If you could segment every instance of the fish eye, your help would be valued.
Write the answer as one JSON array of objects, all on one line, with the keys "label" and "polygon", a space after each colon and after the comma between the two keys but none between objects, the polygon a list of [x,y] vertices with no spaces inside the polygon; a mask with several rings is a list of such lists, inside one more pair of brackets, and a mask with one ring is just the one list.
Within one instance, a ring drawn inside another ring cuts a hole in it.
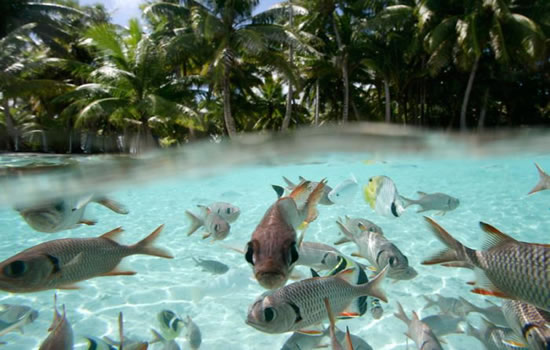
[{"label": "fish eye", "polygon": [[275,312],[273,308],[269,307],[268,307],[264,309],[264,318],[266,322],[271,322],[275,317]]},{"label": "fish eye", "polygon": [[247,245],[247,250],[245,254],[245,257],[246,261],[252,265],[254,265],[253,256],[253,248],[251,243],[249,242]]},{"label": "fish eye", "polygon": [[214,228],[214,232],[215,230],[217,232],[219,228],[219,224],[215,224]]},{"label": "fish eye", "polygon": [[299,254],[296,246],[296,242],[294,242],[291,244],[290,251],[290,265],[291,265],[297,261],[299,257]]},{"label": "fish eye", "polygon": [[397,259],[394,257],[390,257],[389,261],[390,267],[394,267],[397,263]]},{"label": "fish eye", "polygon": [[16,260],[11,263],[4,268],[4,274],[9,277],[19,277],[23,275],[27,270],[27,265],[24,261],[18,260]]},{"label": "fish eye", "polygon": [[231,214],[231,208],[227,208],[226,210],[226,214]]}]

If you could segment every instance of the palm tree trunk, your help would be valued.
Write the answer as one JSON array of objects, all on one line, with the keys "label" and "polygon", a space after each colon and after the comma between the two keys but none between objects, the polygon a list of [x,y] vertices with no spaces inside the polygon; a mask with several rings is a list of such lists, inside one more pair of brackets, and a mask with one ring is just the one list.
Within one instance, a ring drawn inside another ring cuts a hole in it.
[{"label": "palm tree trunk", "polygon": [[[283,120],[281,131],[285,133],[288,129],[291,117],[292,110],[293,94],[293,87],[289,78],[288,80],[288,87],[285,116]],[[291,30],[293,27],[293,9],[291,1],[289,0],[289,23]],[[289,45],[289,63],[292,68],[293,65],[293,46],[291,42]]]},{"label": "palm tree trunk", "polygon": [[3,105],[7,131],[8,135],[8,151],[18,151],[17,131],[15,128],[15,123],[10,111],[9,102],[8,98],[3,98]]},{"label": "palm tree trunk", "polygon": [[337,27],[335,14],[333,12],[332,19],[333,28],[334,30],[336,39],[341,56],[342,54],[341,60],[342,58],[342,76],[343,80],[344,96],[342,114],[342,119],[343,123],[347,123],[348,119],[349,111],[349,82],[347,62],[347,56],[344,50],[343,44]]},{"label": "palm tree trunk", "polygon": [[231,114],[230,89],[230,71],[227,63],[224,68],[223,87],[224,109],[224,117],[227,131],[230,138],[236,137],[236,131],[235,122]]},{"label": "palm tree trunk", "polygon": [[487,107],[489,94],[489,89],[488,87],[485,91],[483,98],[483,103],[481,108],[480,117],[478,124],[478,130],[481,131],[483,130],[485,122],[486,116]]},{"label": "palm tree trunk", "polygon": [[471,72],[470,73],[469,79],[467,85],[461,109],[460,120],[460,130],[465,132],[467,128],[466,119],[467,108],[470,95],[478,66],[479,61],[479,57],[477,57],[475,61]]},{"label": "palm tree trunk", "polygon": [[320,101],[319,84],[319,80],[317,80],[316,83],[316,87],[315,106],[315,113],[314,122],[315,126],[318,126],[319,124],[319,109]]},{"label": "palm tree trunk", "polygon": [[391,102],[390,97],[390,93],[389,84],[387,79],[384,79],[385,100],[385,122],[390,124],[391,120],[391,113],[390,104]]}]

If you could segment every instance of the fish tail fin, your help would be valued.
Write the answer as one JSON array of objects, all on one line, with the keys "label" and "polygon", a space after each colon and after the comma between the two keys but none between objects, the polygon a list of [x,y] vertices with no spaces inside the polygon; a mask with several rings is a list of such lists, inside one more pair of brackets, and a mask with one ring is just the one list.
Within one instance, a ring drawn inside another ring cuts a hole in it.
[{"label": "fish tail fin", "polygon": [[185,215],[191,220],[191,225],[189,229],[188,228],[187,236],[189,236],[192,234],[199,228],[204,224],[202,220],[198,217],[189,211],[185,211]]},{"label": "fish tail fin", "polygon": [[546,181],[545,180],[549,177],[540,166],[536,163],[535,164],[539,174],[539,181],[537,184],[528,194],[529,195],[540,191],[546,189],[545,183]]},{"label": "fish tail fin", "polygon": [[424,217],[428,223],[429,227],[437,238],[448,247],[448,248],[441,251],[430,258],[422,262],[422,264],[427,265],[437,264],[449,262],[465,262],[472,263],[469,254],[473,254],[473,250],[463,245],[454,238],[442,227],[429,217]]},{"label": "fish tail fin", "polygon": [[125,215],[129,213],[128,209],[123,205],[109,198],[105,197],[98,197],[93,199],[93,201],[119,214],[121,214]]},{"label": "fish tail fin", "polygon": [[397,301],[396,303],[397,307],[397,312],[394,313],[394,316],[406,323],[407,325],[412,321],[406,315],[404,310],[401,304]]},{"label": "fish tail fin", "polygon": [[287,186],[287,188],[292,189],[296,187],[296,185],[294,183],[284,176],[283,175],[283,179]]},{"label": "fish tail fin", "polygon": [[345,236],[348,239],[344,242],[352,241],[353,239],[353,234],[347,229],[345,225],[338,221],[336,221],[336,223],[340,230]]},{"label": "fish tail fin", "polygon": [[437,304],[435,300],[428,297],[424,295],[423,296],[423,297],[426,301],[426,303],[422,310],[427,309],[433,306],[437,306]]},{"label": "fish tail fin", "polygon": [[317,218],[318,214],[316,207],[323,194],[323,191],[327,181],[326,179],[322,179],[311,193],[306,201],[304,209],[306,213],[304,222],[305,221],[309,223],[313,221]]},{"label": "fish tail fin", "polygon": [[164,337],[158,332],[154,329],[151,329],[151,333],[153,334],[153,340],[150,341],[149,344],[153,344],[158,342],[162,342],[161,343],[165,341]]},{"label": "fish tail fin", "polygon": [[153,245],[155,240],[157,239],[164,227],[164,224],[162,224],[149,235],[137,243],[129,247],[134,251],[134,254],[143,254],[172,259],[174,257],[166,250],[162,248],[156,247]]},{"label": "fish tail fin", "polygon": [[363,293],[360,295],[368,295],[381,300],[387,303],[387,298],[384,292],[381,288],[381,284],[383,281],[387,273],[389,268],[389,263],[385,268],[372,279],[367,283],[355,286]]},{"label": "fish tail fin", "polygon": [[477,306],[473,304],[464,298],[460,296],[459,299],[466,307],[466,315],[472,312],[479,312],[481,309]]},{"label": "fish tail fin", "polygon": [[416,202],[418,201],[411,199],[407,198],[401,195],[399,195],[399,196],[404,203],[403,208],[405,209],[410,206],[418,203]]}]

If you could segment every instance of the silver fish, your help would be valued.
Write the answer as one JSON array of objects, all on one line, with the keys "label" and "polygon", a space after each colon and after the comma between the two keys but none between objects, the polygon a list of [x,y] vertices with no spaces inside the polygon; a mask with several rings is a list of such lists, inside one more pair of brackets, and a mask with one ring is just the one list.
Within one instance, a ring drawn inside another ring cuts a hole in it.
[{"label": "silver fish", "polygon": [[[355,236],[359,236],[362,232],[367,231],[372,232],[376,232],[382,235],[384,234],[381,228],[372,222],[366,219],[360,218],[351,218],[345,215],[344,219],[340,218],[337,220],[342,224]],[[353,242],[353,240],[344,235],[344,236],[335,243],[337,245],[349,242]]]},{"label": "silver fish", "polygon": [[500,326],[507,327],[508,323],[504,314],[501,307],[488,300],[486,301],[491,305],[487,307],[479,307],[473,304],[461,297],[459,298],[470,311],[471,312],[478,313],[482,315],[488,320],[493,323]]},{"label": "silver fish", "polygon": [[371,298],[370,305],[371,314],[374,319],[378,320],[378,319],[382,318],[384,311],[384,310],[381,304],[380,305],[380,300],[379,300],[375,298]]},{"label": "silver fish", "polygon": [[374,211],[381,215],[395,218],[400,217],[405,210],[403,206],[403,201],[397,190],[394,182],[388,176],[374,176],[369,179],[369,183],[363,187],[364,200],[369,204]]},{"label": "silver fish", "polygon": [[537,192],[548,189],[550,188],[550,176],[544,172],[544,171],[536,162],[535,165],[538,171],[539,175],[539,181],[535,187],[527,194],[530,195]]},{"label": "silver fish", "polygon": [[400,303],[397,301],[398,312],[394,314],[397,318],[403,321],[407,325],[408,329],[406,335],[415,342],[419,350],[442,350],[442,346],[434,333],[429,326],[421,321],[415,311],[413,311],[412,319],[409,319],[406,315]]},{"label": "silver fish", "polygon": [[444,214],[449,211],[456,209],[459,205],[459,200],[446,194],[440,193],[436,193],[428,194],[424,192],[418,192],[420,198],[416,200],[406,198],[401,196],[402,200],[405,202],[404,209],[412,205],[419,205],[420,209],[416,212],[419,213],[431,210],[437,210]]},{"label": "silver fish", "polygon": [[152,245],[162,230],[163,224],[148,236],[136,244],[128,246],[119,244],[112,239],[123,231],[120,227],[95,238],[73,238],[53,240],[31,247],[0,263],[0,289],[16,293],[32,292],[50,289],[73,289],[77,288],[74,283],[98,276],[132,275],[136,272],[117,270],[117,266],[124,257],[136,254],[143,254],[167,258],[173,258],[168,252]]},{"label": "silver fish", "polygon": [[229,269],[230,268],[226,265],[218,261],[199,258],[199,259],[192,257],[196,264],[196,266],[200,266],[203,271],[207,271],[214,274],[222,274],[226,273]]},{"label": "silver fish", "polygon": [[188,237],[192,234],[199,228],[203,226],[206,232],[203,236],[203,239],[210,238],[208,237],[213,236],[213,240],[221,240],[225,239],[228,235],[230,231],[230,224],[222,217],[216,213],[209,210],[204,218],[204,219],[194,214],[189,211],[186,211],[185,214],[191,221],[191,225],[187,233]]},{"label": "silver fish", "polygon": [[461,334],[465,332],[460,325],[465,322],[465,319],[461,317],[457,317],[449,315],[431,315],[421,319],[421,321],[428,325],[432,330],[437,337],[441,337],[450,334]]},{"label": "silver fish", "polygon": [[38,316],[38,311],[34,310],[28,306],[8,304],[0,304],[0,336],[4,335],[17,330],[23,333],[23,327],[28,324],[34,321]]},{"label": "silver fish", "polygon": [[52,233],[75,228],[82,224],[91,225],[95,225],[94,221],[84,219],[85,210],[87,205],[91,202],[95,202],[104,206],[119,214],[128,214],[128,210],[118,203],[106,197],[102,196],[88,195],[89,196],[67,198],[55,200],[50,202],[24,208],[17,208],[24,220],[36,231],[48,233]]},{"label": "silver fish", "polygon": [[56,307],[57,298],[54,294],[54,318],[50,327],[48,330],[50,332],[48,336],[42,343],[39,348],[39,350],[72,350],[74,345],[73,332],[70,323],[66,320],[65,305],[62,306],[63,310],[63,315],[61,316],[57,310],[57,305]]},{"label": "silver fish", "polygon": [[195,350],[199,349],[202,341],[202,336],[199,328],[192,320],[190,316],[187,316],[185,320],[184,319],[184,323],[186,327],[186,331],[185,336],[191,348],[191,349]]},{"label": "silver fish", "polygon": [[173,340],[179,336],[182,330],[185,325],[183,321],[172,311],[168,310],[163,310],[157,314],[157,318],[159,322],[161,332],[164,338],[168,340]]},{"label": "silver fish", "polygon": [[484,345],[487,350],[517,350],[521,348],[515,345],[508,345],[506,340],[516,336],[511,328],[499,327],[488,321],[482,317],[482,327],[478,329],[467,323],[466,334],[476,338]]},{"label": "silver fish", "polygon": [[354,234],[342,223],[337,220],[337,224],[344,235],[358,246],[359,250],[359,254],[351,254],[353,255],[360,256],[366,259],[379,271],[389,265],[388,277],[393,279],[404,280],[412,279],[417,276],[416,270],[409,265],[407,257],[391,242],[385,238],[382,234],[374,231],[363,231],[358,234]]},{"label": "silver fish", "polygon": [[[309,195],[312,191],[318,186],[319,182],[309,181],[299,175],[299,181],[300,181],[297,185],[295,184],[287,178],[283,176],[283,180],[284,180],[287,186],[287,191],[291,192],[297,187],[301,185],[306,182],[310,183],[309,184],[307,190]],[[325,184],[322,194],[319,200],[319,204],[324,205],[330,205],[334,204],[329,198],[329,194],[333,189],[329,186]]]},{"label": "silver fish", "polygon": [[349,269],[334,276],[316,277],[292,283],[274,291],[269,291],[261,295],[249,308],[246,323],[251,326],[263,332],[270,333],[280,333],[298,331],[305,333],[321,334],[319,330],[311,330],[307,328],[318,324],[327,318],[327,314],[324,299],[327,298],[335,315],[340,315],[357,297],[370,295],[386,302],[386,296],[379,287],[387,271],[387,267],[368,283],[360,285],[353,285],[345,279],[353,276],[353,269]]},{"label": "silver fish", "polygon": [[153,340],[148,344],[153,344],[159,342],[163,345],[162,346],[161,350],[181,350],[179,346],[175,341],[174,339],[169,340],[164,338],[164,337],[155,330],[151,328],[151,332],[153,333]]},{"label": "silver fish", "polygon": [[426,296],[422,296],[427,302],[423,309],[427,309],[433,306],[438,306],[442,314],[449,314],[461,317],[467,316],[471,312],[473,311],[473,305],[469,303],[465,303],[463,298],[458,299],[453,297],[446,297],[439,294],[435,294],[437,299],[431,299]]},{"label": "silver fish", "polygon": [[529,304],[514,300],[505,300],[502,309],[509,324],[519,338],[526,341],[529,345],[529,348],[533,350],[546,350],[550,349],[550,313],[540,310]]},{"label": "silver fish", "polygon": [[240,214],[240,209],[232,204],[225,202],[216,202],[207,206],[197,205],[202,210],[202,214],[206,216],[209,211],[217,214],[227,221],[228,223],[232,223],[236,221]]},{"label": "silver fish", "polygon": [[481,228],[487,233],[487,242],[484,246],[485,250],[474,250],[461,244],[432,219],[425,217],[431,230],[440,241],[448,247],[431,258],[422,262],[422,264],[433,264],[446,263],[450,266],[456,266],[474,268],[476,272],[477,281],[473,283],[476,287],[472,292],[484,295],[490,295],[520,300],[534,305],[545,310],[550,311],[550,255],[550,245],[538,244],[517,241],[488,224],[480,223]]},{"label": "silver fish", "polygon": [[303,241],[298,248],[298,259],[295,264],[298,266],[307,266],[316,270],[330,270],[337,266],[341,259],[342,253],[335,248],[324,243]]},{"label": "silver fish", "polygon": [[280,350],[313,350],[318,348],[323,338],[322,336],[304,334],[298,332],[294,332],[284,343]]}]

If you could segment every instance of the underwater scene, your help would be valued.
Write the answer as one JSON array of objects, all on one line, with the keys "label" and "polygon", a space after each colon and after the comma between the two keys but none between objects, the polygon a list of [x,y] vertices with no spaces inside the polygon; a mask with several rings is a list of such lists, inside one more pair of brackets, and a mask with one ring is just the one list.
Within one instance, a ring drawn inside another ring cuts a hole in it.
[{"label": "underwater scene", "polygon": [[550,190],[549,134],[541,132],[487,133],[482,136],[423,132],[396,127],[389,130],[355,126],[349,130],[323,128],[282,137],[254,135],[231,141],[210,140],[165,151],[132,156],[8,154],[0,155],[0,233],[0,339],[3,349],[271,349],[383,349],[550,349]]}]

